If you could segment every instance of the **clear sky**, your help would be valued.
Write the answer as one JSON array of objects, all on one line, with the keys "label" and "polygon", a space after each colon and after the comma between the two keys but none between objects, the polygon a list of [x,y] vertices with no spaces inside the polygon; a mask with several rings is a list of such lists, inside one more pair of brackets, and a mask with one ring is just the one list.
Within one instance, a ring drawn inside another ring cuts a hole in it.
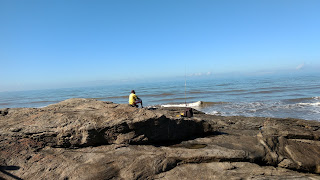
[{"label": "clear sky", "polygon": [[0,0],[0,91],[63,87],[78,85],[84,86],[93,82],[123,82],[129,80],[159,79],[172,78],[185,75],[186,68],[188,75],[210,75],[234,73],[272,73],[282,71],[320,71],[320,0],[180,0],[71,0]]}]

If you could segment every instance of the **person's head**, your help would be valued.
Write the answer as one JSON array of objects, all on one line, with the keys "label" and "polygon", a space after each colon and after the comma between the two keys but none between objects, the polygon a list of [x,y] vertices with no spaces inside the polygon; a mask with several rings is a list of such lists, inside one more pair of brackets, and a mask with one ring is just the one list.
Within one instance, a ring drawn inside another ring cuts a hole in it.
[{"label": "person's head", "polygon": [[135,94],[135,92],[136,91],[132,90],[131,93]]}]

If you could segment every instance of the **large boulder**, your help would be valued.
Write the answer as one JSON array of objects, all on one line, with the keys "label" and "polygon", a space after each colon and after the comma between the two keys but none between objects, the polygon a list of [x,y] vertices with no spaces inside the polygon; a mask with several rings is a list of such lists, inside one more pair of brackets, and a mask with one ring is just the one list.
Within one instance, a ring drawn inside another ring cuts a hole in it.
[{"label": "large boulder", "polygon": [[89,99],[71,99],[42,108],[17,108],[0,110],[0,177],[7,179],[278,179],[320,179],[320,123],[316,121],[309,121],[294,119],[231,117],[213,116],[194,110],[194,117],[188,118],[178,116],[184,108],[135,108],[125,104],[117,104]]},{"label": "large boulder", "polygon": [[212,129],[204,128],[204,121],[197,121],[190,119],[185,119],[168,117],[161,112],[135,108],[125,104],[114,104],[110,102],[104,102],[91,99],[71,99],[43,108],[10,109],[7,114],[0,119],[3,119],[1,131],[2,135],[29,138],[43,143],[47,146],[68,148],[73,147],[78,147],[95,146],[113,144],[157,144],[180,141],[212,132]]}]

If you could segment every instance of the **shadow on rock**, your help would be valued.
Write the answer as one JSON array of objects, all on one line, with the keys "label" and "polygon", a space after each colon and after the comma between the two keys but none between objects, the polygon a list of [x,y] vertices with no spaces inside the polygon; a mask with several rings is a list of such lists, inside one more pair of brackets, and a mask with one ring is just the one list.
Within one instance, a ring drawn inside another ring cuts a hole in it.
[{"label": "shadow on rock", "polygon": [[[17,166],[0,166],[0,172],[14,179],[18,180],[22,180],[22,179],[6,171],[20,170],[19,169],[21,168]],[[1,176],[0,178],[1,180]]]},{"label": "shadow on rock", "polygon": [[179,143],[182,141],[194,139],[211,135],[217,135],[221,133],[213,130],[211,126],[203,121],[197,121],[185,119],[178,119],[176,120],[170,119],[165,116],[162,116],[156,119],[149,119],[144,121],[140,121],[131,123],[124,123],[119,126],[110,128],[105,131],[105,138],[109,143],[122,144],[149,144],[157,146],[166,145],[171,145]]}]

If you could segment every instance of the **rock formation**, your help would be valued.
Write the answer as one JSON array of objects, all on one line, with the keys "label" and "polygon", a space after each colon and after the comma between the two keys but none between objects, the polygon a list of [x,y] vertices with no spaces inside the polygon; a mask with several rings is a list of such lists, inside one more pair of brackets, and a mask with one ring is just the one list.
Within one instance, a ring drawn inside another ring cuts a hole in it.
[{"label": "rock formation", "polygon": [[42,108],[8,108],[0,110],[0,179],[165,179],[320,179],[320,122],[295,119],[260,118],[252,117],[227,117],[208,115],[194,109],[194,117],[188,118],[179,116],[184,108],[135,108],[125,104],[117,104],[89,99],[70,99]]}]

